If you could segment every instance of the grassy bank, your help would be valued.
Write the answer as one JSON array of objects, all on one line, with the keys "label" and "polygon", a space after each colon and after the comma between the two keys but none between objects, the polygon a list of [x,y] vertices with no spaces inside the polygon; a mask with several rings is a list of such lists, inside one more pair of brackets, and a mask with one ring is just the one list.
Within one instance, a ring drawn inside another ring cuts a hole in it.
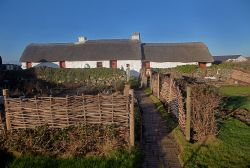
[{"label": "grassy bank", "polygon": [[46,156],[24,156],[16,157],[8,155],[6,158],[7,160],[4,161],[2,156],[1,159],[2,161],[0,162],[2,167],[17,168],[34,168],[32,167],[41,168],[46,168],[50,167],[55,168],[76,168],[80,167],[87,168],[107,168],[105,167],[115,168],[119,167],[124,168],[128,168],[141,167],[142,154],[141,151],[137,150],[138,149],[134,149],[130,151],[122,151],[114,152],[108,156],[104,157],[83,157],[60,159],[55,158]]},{"label": "grassy bank", "polygon": [[224,96],[228,98],[226,102],[224,107],[228,109],[244,108],[249,109],[250,109],[250,86],[226,86],[219,88],[219,92]]},{"label": "grassy bank", "polygon": [[[230,118],[223,121],[219,124],[220,130],[217,138],[212,137],[208,138],[202,143],[190,143],[185,140],[185,138],[179,128],[180,127],[176,127],[172,132],[180,148],[181,152],[179,156],[184,167],[242,167],[250,167],[250,127],[236,119]],[[167,126],[171,127],[174,121],[164,108],[161,102],[155,97],[150,94],[152,92],[148,88],[143,91],[148,94],[159,110],[163,117],[166,121]]]}]

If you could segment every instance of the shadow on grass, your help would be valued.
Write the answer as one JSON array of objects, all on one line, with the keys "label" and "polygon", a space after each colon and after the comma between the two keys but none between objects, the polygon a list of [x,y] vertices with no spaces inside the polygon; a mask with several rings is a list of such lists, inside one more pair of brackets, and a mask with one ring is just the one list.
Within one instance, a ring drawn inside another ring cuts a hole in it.
[{"label": "shadow on grass", "polygon": [[2,150],[1,148],[0,153],[0,167],[8,167],[6,166],[14,160],[14,156],[6,151],[7,150]]},{"label": "shadow on grass", "polygon": [[244,96],[233,96],[229,97],[225,97],[223,100],[223,108],[231,110],[235,110],[239,108],[248,103],[248,98]]}]

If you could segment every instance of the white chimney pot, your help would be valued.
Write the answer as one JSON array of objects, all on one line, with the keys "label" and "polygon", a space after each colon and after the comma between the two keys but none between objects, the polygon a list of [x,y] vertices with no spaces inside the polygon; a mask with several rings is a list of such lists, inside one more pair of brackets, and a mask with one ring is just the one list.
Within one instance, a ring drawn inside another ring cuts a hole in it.
[{"label": "white chimney pot", "polygon": [[85,43],[87,40],[87,38],[83,36],[79,36],[78,39],[77,43],[79,44],[80,43]]}]

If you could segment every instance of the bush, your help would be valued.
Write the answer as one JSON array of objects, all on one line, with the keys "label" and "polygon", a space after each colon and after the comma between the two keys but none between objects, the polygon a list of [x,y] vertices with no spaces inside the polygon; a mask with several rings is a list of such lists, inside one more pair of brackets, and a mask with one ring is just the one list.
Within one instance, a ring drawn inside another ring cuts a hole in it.
[{"label": "bush", "polygon": [[118,130],[113,126],[94,125],[90,126],[78,125],[78,126],[61,129],[53,129],[46,126],[38,127],[35,129],[28,129],[12,130],[12,132],[9,132],[7,138],[3,140],[1,149],[5,148],[10,151],[14,151],[18,153],[27,154],[44,155],[51,156],[66,157],[75,156],[98,155],[107,155],[113,150],[126,147],[127,143],[126,138],[126,130]]},{"label": "bush", "polygon": [[192,93],[191,91],[192,98],[191,103],[192,101],[192,110],[191,108],[192,114],[191,126],[192,130],[192,136],[193,140],[201,141],[205,140],[208,136],[215,136],[217,133],[217,127],[215,119],[215,111],[218,107],[220,103],[221,98],[220,96],[216,94],[216,92],[214,88],[206,85],[196,85],[192,86]]}]

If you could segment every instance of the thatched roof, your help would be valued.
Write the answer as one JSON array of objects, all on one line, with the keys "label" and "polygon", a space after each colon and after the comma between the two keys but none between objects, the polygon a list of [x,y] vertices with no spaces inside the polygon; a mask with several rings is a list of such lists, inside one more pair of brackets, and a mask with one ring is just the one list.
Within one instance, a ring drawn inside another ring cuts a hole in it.
[{"label": "thatched roof", "polygon": [[154,62],[213,62],[213,59],[207,47],[204,43],[200,42],[190,42],[188,43],[148,43],[142,44],[143,52],[143,56],[144,60],[146,60]]},{"label": "thatched roof", "polygon": [[213,59],[207,47],[204,43],[199,42],[181,43],[141,43],[137,40],[123,39],[116,39],[112,40],[89,40],[84,43],[62,43],[40,44],[31,44],[26,47],[20,59],[20,62],[41,62],[74,61],[86,61],[109,60],[147,60],[153,62],[213,62]]},{"label": "thatched roof", "polygon": [[58,61],[85,61],[108,60],[141,60],[141,53],[140,42],[135,40],[122,40],[116,39],[118,40],[89,40],[84,43],[80,43],[78,44],[74,43],[44,44],[31,44],[27,46],[22,55],[20,59],[21,62],[25,62],[29,61],[33,62]]}]

